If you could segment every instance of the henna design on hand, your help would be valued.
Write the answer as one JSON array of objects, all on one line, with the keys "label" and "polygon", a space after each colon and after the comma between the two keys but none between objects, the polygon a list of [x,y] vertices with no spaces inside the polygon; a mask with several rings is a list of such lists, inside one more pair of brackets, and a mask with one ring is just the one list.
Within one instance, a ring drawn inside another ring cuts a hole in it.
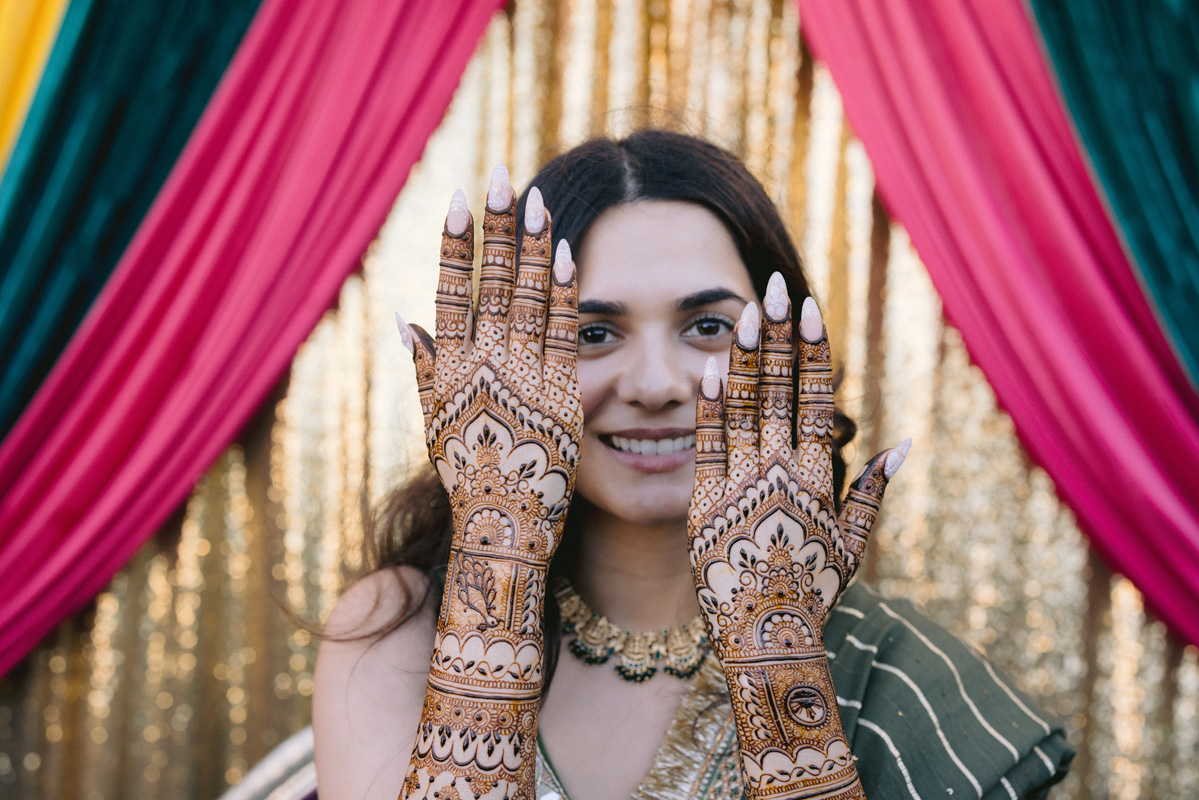
[{"label": "henna design on hand", "polygon": [[714,650],[721,660],[732,698],[741,751],[744,781],[750,798],[864,798],[840,719],[823,643],[823,628],[830,610],[856,571],[888,480],[906,453],[906,445],[875,457],[852,484],[839,519],[834,510],[832,460],[833,392],[829,345],[814,302],[806,299],[798,346],[799,412],[792,439],[792,316],[782,277],[774,274],[764,301],[766,316],[760,323],[756,305],[748,305],[734,333],[727,387],[722,393],[713,358],[703,379],[697,409],[697,474],[689,514],[690,555],[699,599]]},{"label": "henna design on hand", "polygon": [[575,480],[582,429],[582,409],[576,373],[577,285],[569,247],[562,243],[551,271],[551,222],[536,188],[530,190],[518,267],[514,196],[501,166],[495,172],[483,223],[483,250],[478,303],[472,319],[471,280],[474,250],[473,225],[463,197],[456,192],[443,234],[435,340],[415,325],[410,329],[429,454],[447,492],[454,518],[451,552],[422,717],[401,797],[531,798],[534,790],[535,747],[543,663],[542,619],[546,572],[561,535]]}]

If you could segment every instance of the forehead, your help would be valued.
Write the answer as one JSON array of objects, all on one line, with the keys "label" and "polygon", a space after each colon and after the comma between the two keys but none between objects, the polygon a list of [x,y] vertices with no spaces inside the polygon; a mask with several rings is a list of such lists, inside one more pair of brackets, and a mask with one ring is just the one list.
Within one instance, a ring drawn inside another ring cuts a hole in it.
[{"label": "forehead", "polygon": [[579,252],[575,253],[580,283],[580,300],[620,301],[630,304],[657,304],[702,290],[723,287],[750,299],[755,296],[749,273],[741,259],[733,239],[717,216],[702,206],[688,202],[669,200],[648,200],[614,207],[601,214],[590,227]]}]

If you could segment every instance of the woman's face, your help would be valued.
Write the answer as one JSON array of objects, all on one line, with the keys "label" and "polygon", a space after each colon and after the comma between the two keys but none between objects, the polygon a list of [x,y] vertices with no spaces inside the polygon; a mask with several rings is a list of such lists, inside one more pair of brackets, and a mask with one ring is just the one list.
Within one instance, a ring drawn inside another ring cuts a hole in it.
[{"label": "woman's face", "polygon": [[708,356],[716,356],[723,378],[727,373],[732,328],[747,303],[759,300],[734,242],[718,217],[700,205],[679,201],[650,200],[614,207],[596,218],[576,255],[580,284],[578,371],[584,409],[584,436],[576,488],[596,508],[631,522],[658,524],[685,519],[695,472],[695,413],[699,384]]}]

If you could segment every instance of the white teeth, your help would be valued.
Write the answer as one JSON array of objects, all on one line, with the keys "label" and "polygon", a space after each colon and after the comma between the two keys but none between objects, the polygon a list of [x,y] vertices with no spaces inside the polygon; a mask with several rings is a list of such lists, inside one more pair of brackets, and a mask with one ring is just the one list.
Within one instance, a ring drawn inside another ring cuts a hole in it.
[{"label": "white teeth", "polygon": [[617,436],[611,436],[611,442],[614,448],[623,451],[646,455],[666,455],[693,448],[696,440],[693,434],[669,439],[654,440],[650,439],[633,439]]}]

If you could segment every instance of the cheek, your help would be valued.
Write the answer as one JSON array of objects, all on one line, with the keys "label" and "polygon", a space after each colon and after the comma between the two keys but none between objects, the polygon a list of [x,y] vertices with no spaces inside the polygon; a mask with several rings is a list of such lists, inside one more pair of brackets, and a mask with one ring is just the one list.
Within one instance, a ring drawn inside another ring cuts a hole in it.
[{"label": "cheek", "polygon": [[588,416],[593,415],[610,393],[615,380],[615,374],[613,370],[604,366],[601,359],[578,361],[577,372],[585,423]]}]

